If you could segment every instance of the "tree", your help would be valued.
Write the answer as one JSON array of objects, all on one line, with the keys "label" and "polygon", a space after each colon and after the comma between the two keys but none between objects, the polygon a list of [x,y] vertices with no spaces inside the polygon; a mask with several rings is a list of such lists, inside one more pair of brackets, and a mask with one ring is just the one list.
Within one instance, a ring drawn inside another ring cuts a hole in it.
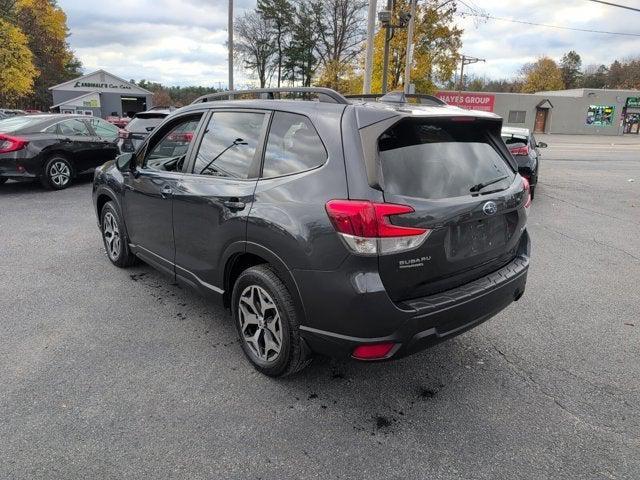
[{"label": "tree", "polygon": [[14,22],[15,18],[16,9],[15,8],[16,0],[0,0],[0,19],[5,20],[9,22]]},{"label": "tree", "polygon": [[257,12],[266,20],[270,22],[270,26],[273,33],[276,48],[277,80],[277,87],[281,87],[282,73],[282,68],[285,60],[284,53],[287,39],[290,29],[293,10],[289,0],[258,0],[257,7]]},{"label": "tree", "polygon": [[316,26],[318,34],[316,49],[321,69],[320,81],[316,82],[320,85],[338,89],[345,78],[353,74],[353,61],[362,50],[366,32],[364,27],[366,23],[364,12],[367,2],[363,0],[326,0],[321,3],[322,7],[316,10]]},{"label": "tree", "polygon": [[260,83],[260,88],[264,88],[274,69],[274,58],[277,48],[269,25],[269,21],[262,15],[255,11],[250,11],[238,18],[235,23],[236,43],[236,53],[242,60],[245,68],[255,73]]},{"label": "tree", "polygon": [[0,18],[0,104],[11,102],[13,103],[17,98],[28,94],[32,91],[34,79],[37,75],[37,71],[33,63],[33,56],[28,46],[28,40],[26,36],[19,28]]},{"label": "tree", "polygon": [[541,57],[534,63],[525,64],[521,70],[521,74],[524,78],[522,89],[522,93],[533,93],[541,91],[554,90],[559,90],[563,89],[564,85],[561,71],[554,60],[548,57]]},{"label": "tree", "polygon": [[[417,6],[414,28],[414,53],[412,59],[411,79],[415,85],[417,93],[432,93],[437,89],[436,85],[444,83],[453,77],[459,58],[462,30],[454,25],[454,17],[456,10],[456,2],[440,2],[436,0],[428,0]],[[400,89],[404,83],[403,75],[405,66],[407,35],[407,29],[396,29],[390,44],[390,56],[388,77],[389,81],[388,90]],[[380,28],[374,39],[374,56],[372,86],[372,91],[382,91],[383,58],[385,30]],[[409,0],[396,0],[394,16],[397,20],[399,13],[409,11]]]},{"label": "tree", "polygon": [[582,61],[580,55],[573,50],[572,50],[564,54],[560,62],[560,68],[565,89],[576,88],[580,83],[582,72],[581,73]]},{"label": "tree", "polygon": [[34,63],[39,72],[34,85],[34,92],[23,100],[24,104],[43,109],[51,105],[52,100],[49,88],[54,85],[71,79],[80,74],[81,63],[75,57],[66,40],[68,33],[65,14],[56,4],[53,0],[16,0],[16,23],[27,36],[30,49],[34,57]]},{"label": "tree", "polygon": [[322,3],[314,0],[300,0],[295,10],[294,17],[291,27],[291,38],[285,52],[286,60],[284,68],[286,72],[285,77],[295,84],[296,79],[300,77],[300,83],[304,86],[310,86],[312,78],[316,70],[318,63],[315,53],[318,40],[318,31],[316,23],[316,19],[320,13],[322,8]]},{"label": "tree", "polygon": [[607,84],[607,80],[608,70],[605,65],[596,66],[598,65],[590,65],[585,68],[582,84],[583,87],[588,88],[604,88]]}]

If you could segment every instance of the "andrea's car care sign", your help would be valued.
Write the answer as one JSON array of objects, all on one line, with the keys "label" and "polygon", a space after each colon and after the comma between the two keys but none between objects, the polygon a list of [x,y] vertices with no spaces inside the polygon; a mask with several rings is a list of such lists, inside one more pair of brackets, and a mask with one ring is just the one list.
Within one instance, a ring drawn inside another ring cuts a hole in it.
[{"label": "andrea's car care sign", "polygon": [[440,91],[435,95],[440,99],[450,105],[456,106],[467,109],[493,112],[495,99],[495,95],[482,93],[468,92],[444,91]]}]

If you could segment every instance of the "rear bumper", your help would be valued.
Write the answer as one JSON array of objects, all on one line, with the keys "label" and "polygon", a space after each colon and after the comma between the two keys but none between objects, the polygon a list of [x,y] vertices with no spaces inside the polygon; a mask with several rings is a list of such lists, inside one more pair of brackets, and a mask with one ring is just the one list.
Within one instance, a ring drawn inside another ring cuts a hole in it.
[{"label": "rear bumper", "polygon": [[[367,319],[343,318],[341,323],[345,325],[354,322],[362,328],[362,335],[345,334],[321,329],[314,326],[301,326],[301,334],[313,351],[335,357],[350,357],[355,347],[365,344],[393,342],[397,345],[385,359],[395,359],[414,353],[464,332],[487,320],[521,297],[525,290],[529,261],[529,241],[527,236],[525,246],[511,262],[497,271],[464,285],[442,293],[397,304],[388,300],[392,307],[381,302],[369,306]],[[368,336],[368,332],[375,332],[376,336]]]},{"label": "rear bumper", "polygon": [[41,167],[37,161],[37,159],[30,156],[27,148],[19,151],[4,154],[0,154],[0,178],[26,179],[35,178],[41,173]]}]

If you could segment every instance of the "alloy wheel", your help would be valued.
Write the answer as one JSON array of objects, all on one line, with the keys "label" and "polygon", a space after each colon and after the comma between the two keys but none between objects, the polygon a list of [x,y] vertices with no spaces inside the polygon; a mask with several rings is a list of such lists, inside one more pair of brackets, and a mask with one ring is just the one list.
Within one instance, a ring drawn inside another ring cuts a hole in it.
[{"label": "alloy wheel", "polygon": [[51,180],[56,186],[61,187],[65,186],[69,181],[71,177],[70,167],[65,162],[59,161],[55,161],[50,168],[49,173]]},{"label": "alloy wheel", "polygon": [[238,315],[242,337],[249,349],[256,358],[263,362],[272,362],[276,360],[280,353],[282,346],[282,327],[280,315],[274,301],[267,291],[258,285],[250,285],[244,289],[239,300]]},{"label": "alloy wheel", "polygon": [[107,252],[111,260],[116,261],[120,255],[121,245],[121,239],[117,221],[111,212],[106,212],[103,219],[103,234],[107,248]]}]

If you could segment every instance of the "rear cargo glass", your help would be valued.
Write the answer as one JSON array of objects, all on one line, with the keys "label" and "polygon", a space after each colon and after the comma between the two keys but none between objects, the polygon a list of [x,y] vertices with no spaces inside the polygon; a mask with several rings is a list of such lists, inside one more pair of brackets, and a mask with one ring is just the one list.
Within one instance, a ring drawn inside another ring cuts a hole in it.
[{"label": "rear cargo glass", "polygon": [[148,133],[153,130],[163,121],[166,116],[141,116],[134,118],[129,122],[125,128],[128,131],[138,133]]},{"label": "rear cargo glass", "polygon": [[505,177],[503,180],[494,183],[479,191],[484,192],[506,189],[512,182],[515,174],[502,156],[492,145],[486,128],[479,122],[458,122],[450,120],[416,119],[404,119],[389,128],[378,138],[378,148],[382,169],[385,193],[432,199],[437,199],[469,195],[471,187]]}]

